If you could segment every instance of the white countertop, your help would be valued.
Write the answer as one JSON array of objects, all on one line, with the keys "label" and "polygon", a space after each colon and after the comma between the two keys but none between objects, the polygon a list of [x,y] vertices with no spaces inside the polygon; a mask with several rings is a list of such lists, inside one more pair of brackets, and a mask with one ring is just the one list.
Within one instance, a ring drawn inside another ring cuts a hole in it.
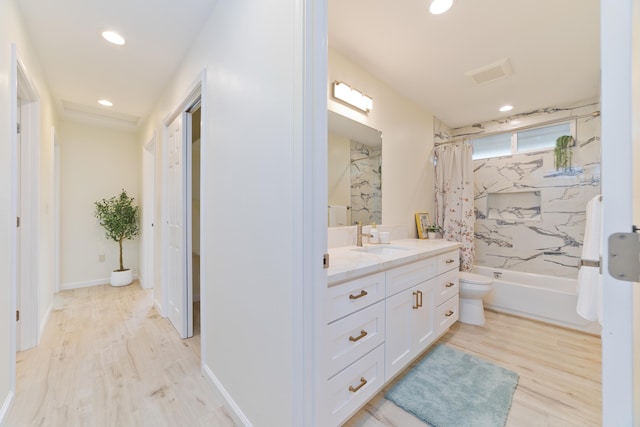
[{"label": "white countertop", "polygon": [[[337,247],[329,249],[328,287],[366,275],[382,271],[408,263],[435,256],[459,248],[461,243],[447,241],[440,239],[403,239],[394,240],[389,244],[367,244],[361,248],[356,246]],[[381,254],[365,252],[363,248],[372,248],[375,247],[400,247],[405,250],[391,251],[387,254]]]}]

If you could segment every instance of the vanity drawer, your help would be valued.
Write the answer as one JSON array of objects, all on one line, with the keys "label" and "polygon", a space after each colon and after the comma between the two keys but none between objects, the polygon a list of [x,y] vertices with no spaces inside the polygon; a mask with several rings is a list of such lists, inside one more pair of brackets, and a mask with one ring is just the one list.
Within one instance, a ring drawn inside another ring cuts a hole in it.
[{"label": "vanity drawer", "polygon": [[459,294],[459,287],[458,270],[452,270],[438,276],[436,282],[436,307],[446,301],[453,296]]},{"label": "vanity drawer", "polygon": [[332,376],[376,347],[384,342],[385,336],[385,302],[381,301],[373,305],[333,323],[328,326],[327,335],[329,358],[328,377]]},{"label": "vanity drawer", "polygon": [[327,292],[328,298],[328,323],[382,300],[385,296],[385,273],[381,272],[350,281],[330,287]]},{"label": "vanity drawer", "polygon": [[441,274],[445,272],[449,271],[453,269],[458,270],[459,268],[459,251],[455,250],[438,256],[437,259],[437,274]]},{"label": "vanity drawer", "polygon": [[428,280],[436,275],[436,259],[432,258],[430,259],[426,259],[402,266],[386,271],[386,278],[387,288],[386,295],[390,296],[409,288],[420,283]]},{"label": "vanity drawer", "polygon": [[452,325],[459,317],[459,299],[458,295],[454,296],[436,308],[436,324],[437,334],[439,335]]},{"label": "vanity drawer", "polygon": [[328,381],[328,401],[330,408],[329,421],[326,425],[335,426],[341,425],[355,410],[366,402],[381,389],[384,383],[384,346],[381,345]]}]

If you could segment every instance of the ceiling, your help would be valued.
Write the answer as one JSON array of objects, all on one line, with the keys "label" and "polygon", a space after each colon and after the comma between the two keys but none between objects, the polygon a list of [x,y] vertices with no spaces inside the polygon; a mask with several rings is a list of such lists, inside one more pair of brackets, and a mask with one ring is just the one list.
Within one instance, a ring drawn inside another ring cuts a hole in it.
[{"label": "ceiling", "polygon": [[[430,0],[329,0],[329,47],[353,61],[400,93],[431,112],[449,126],[455,128],[553,106],[565,105],[599,96],[600,80],[599,0],[456,0],[452,9],[443,15],[433,16],[428,11]],[[466,73],[494,63],[507,57],[514,73],[509,77],[478,85]],[[510,113],[500,113],[498,107],[510,103],[515,107]]]},{"label": "ceiling", "polygon": [[[329,46],[357,63],[372,74],[429,111],[452,128],[553,106],[599,97],[599,0],[457,0],[450,12],[437,16],[428,14],[428,0],[329,0]],[[41,61],[54,101],[64,116],[98,118],[134,128],[149,114],[155,101],[174,73],[187,49],[218,0],[55,0],[18,0],[18,4],[34,47]],[[510,77],[477,86],[465,73],[493,63],[507,57],[514,71]],[[99,34],[106,29],[118,30],[128,40],[121,48],[105,42]],[[516,106],[511,113],[498,113],[498,107],[506,103]],[[115,104],[112,108],[97,105],[99,98],[108,98]]]},{"label": "ceiling", "polygon": [[[63,116],[90,118],[134,128],[149,114],[155,101],[174,73],[192,41],[215,5],[216,0],[54,0],[19,0],[17,2],[33,45],[44,69],[46,79],[53,98]],[[100,33],[107,29],[118,31],[127,41],[123,47],[105,42]],[[104,97],[113,102],[114,107],[102,107],[96,101]]]}]

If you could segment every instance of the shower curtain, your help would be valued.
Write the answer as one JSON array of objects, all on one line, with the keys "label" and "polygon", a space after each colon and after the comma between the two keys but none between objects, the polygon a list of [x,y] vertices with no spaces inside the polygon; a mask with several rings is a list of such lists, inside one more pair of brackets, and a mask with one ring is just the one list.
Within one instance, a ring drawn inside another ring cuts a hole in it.
[{"label": "shower curtain", "polygon": [[461,271],[469,271],[473,268],[475,250],[474,245],[474,223],[475,219],[472,150],[471,144],[465,142],[453,144],[443,144],[435,147],[435,194],[436,222],[443,231],[443,239],[450,241],[456,241],[461,243],[460,254]]}]

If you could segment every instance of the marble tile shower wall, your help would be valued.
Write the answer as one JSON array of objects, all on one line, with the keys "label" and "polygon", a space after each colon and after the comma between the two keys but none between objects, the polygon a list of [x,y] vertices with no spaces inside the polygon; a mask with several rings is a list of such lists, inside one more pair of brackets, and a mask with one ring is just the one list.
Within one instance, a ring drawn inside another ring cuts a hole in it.
[{"label": "marble tile shower wall", "polygon": [[353,224],[359,221],[363,224],[369,224],[372,222],[379,224],[383,221],[381,215],[382,207],[381,174],[381,158],[382,154],[381,147],[372,147],[351,140],[351,198],[352,220]]},{"label": "marble tile shower wall", "polygon": [[[555,172],[552,150],[474,161],[476,265],[571,278],[577,277],[586,217],[585,212],[587,202],[600,193],[600,165],[601,161],[600,138],[600,116],[594,115],[576,119],[577,142],[572,149],[572,171],[559,174]],[[497,121],[451,130],[451,138],[456,139],[498,131],[508,131],[515,127],[509,121],[520,120],[518,127],[531,125],[561,118],[570,118],[598,112],[600,107],[598,100],[584,102],[573,106],[540,110],[501,121]],[[490,211],[489,198],[497,208]]]}]

